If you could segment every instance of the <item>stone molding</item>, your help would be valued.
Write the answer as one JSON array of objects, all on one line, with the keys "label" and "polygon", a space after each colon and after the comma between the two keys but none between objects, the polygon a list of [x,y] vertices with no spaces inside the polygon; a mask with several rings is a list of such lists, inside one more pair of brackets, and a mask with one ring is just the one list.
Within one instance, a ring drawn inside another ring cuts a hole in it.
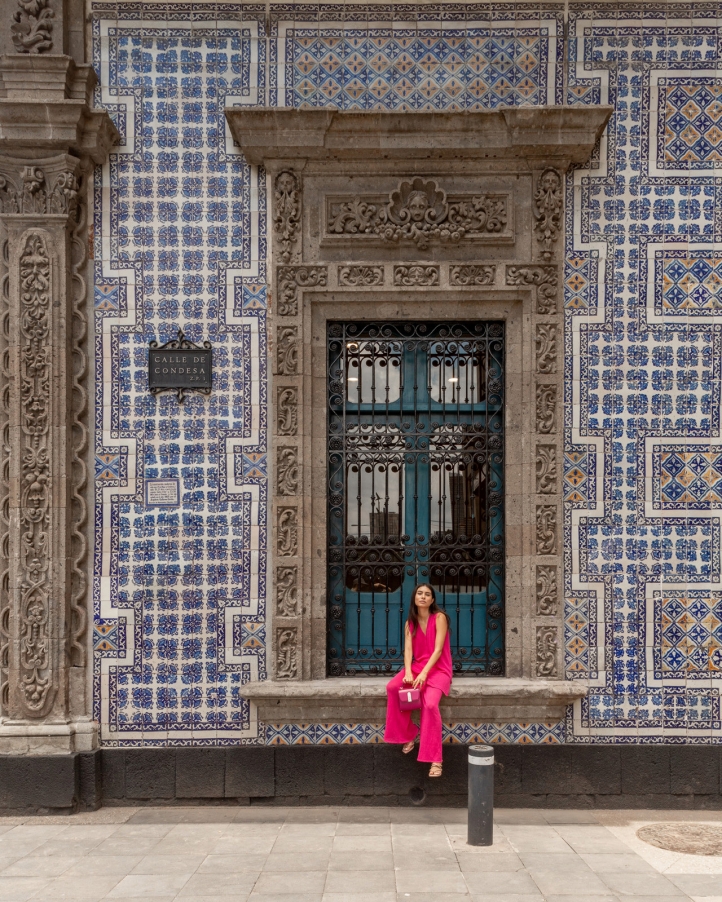
[{"label": "stone molding", "polygon": [[[560,416],[563,320],[560,226],[563,218],[563,178],[569,163],[587,160],[609,117],[608,107],[560,107],[473,113],[355,113],[330,110],[226,109],[231,130],[249,162],[266,166],[277,189],[270,334],[274,337],[274,429],[271,440],[275,472],[272,483],[273,556],[271,680],[246,684],[243,694],[258,706],[260,719],[276,722],[372,722],[383,718],[385,679],[328,678],[326,574],[327,475],[326,470],[326,323],[338,319],[486,319],[506,322],[507,373],[506,428],[506,677],[457,678],[445,712],[448,719],[518,722],[560,720],[567,705],[586,693],[586,686],[562,681],[563,606],[559,597],[563,564],[562,509],[563,420]],[[487,231],[491,197],[499,219]]]},{"label": "stone molding", "polygon": [[[386,678],[348,678],[304,681],[278,680],[258,681],[244,685],[244,695],[257,705],[259,719],[276,723],[321,723],[338,722],[383,723],[386,711]],[[441,712],[445,722],[481,721],[499,723],[530,721],[554,722],[563,718],[566,706],[587,694],[585,687],[575,682],[543,679],[531,680],[493,677],[478,679],[460,677],[453,681],[449,696],[442,701]]]},{"label": "stone molding", "polygon": [[235,141],[242,146],[247,160],[253,164],[265,164],[272,160],[286,161],[312,160],[316,162],[335,161],[353,161],[375,164],[402,161],[405,165],[421,158],[430,170],[429,161],[462,160],[466,162],[478,161],[483,167],[501,159],[505,170],[533,167],[537,161],[564,171],[571,164],[587,161],[612,112],[611,106],[543,106],[472,112],[357,112],[328,109],[255,108],[226,107],[226,115]]},{"label": "stone molding", "polygon": [[0,281],[2,288],[0,359],[6,387],[0,399],[1,468],[0,475],[0,754],[14,752],[29,754],[68,753],[95,747],[97,726],[87,717],[87,513],[85,496],[87,436],[86,271],[87,250],[86,183],[92,165],[103,161],[118,134],[106,112],[91,109],[91,92],[96,80],[90,66],[78,66],[67,56],[17,54],[0,56]]}]

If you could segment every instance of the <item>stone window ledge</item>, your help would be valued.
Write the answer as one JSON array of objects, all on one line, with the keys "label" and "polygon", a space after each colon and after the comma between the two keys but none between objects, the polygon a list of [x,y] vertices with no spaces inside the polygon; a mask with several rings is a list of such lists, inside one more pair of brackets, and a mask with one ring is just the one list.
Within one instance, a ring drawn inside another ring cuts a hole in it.
[{"label": "stone window ledge", "polygon": [[[243,695],[257,706],[259,720],[271,723],[318,723],[383,722],[385,718],[387,677],[377,678],[350,678],[301,681],[283,681],[273,680],[249,682],[243,686]],[[582,682],[496,678],[456,678],[452,686],[450,696],[442,701],[441,709],[443,720],[459,722],[557,722],[564,717],[566,707],[587,694],[587,687]]]}]

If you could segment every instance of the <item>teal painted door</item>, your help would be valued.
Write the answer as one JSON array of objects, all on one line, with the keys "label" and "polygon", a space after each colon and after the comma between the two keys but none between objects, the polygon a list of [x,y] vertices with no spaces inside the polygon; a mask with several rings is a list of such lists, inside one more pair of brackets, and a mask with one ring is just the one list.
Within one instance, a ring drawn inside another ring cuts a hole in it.
[{"label": "teal painted door", "polygon": [[330,675],[372,675],[396,671],[403,662],[403,630],[414,585],[429,582],[451,619],[451,642],[455,671],[482,675],[503,673],[504,522],[503,515],[504,431],[504,326],[501,322],[375,323],[329,323],[328,328],[328,655]]}]

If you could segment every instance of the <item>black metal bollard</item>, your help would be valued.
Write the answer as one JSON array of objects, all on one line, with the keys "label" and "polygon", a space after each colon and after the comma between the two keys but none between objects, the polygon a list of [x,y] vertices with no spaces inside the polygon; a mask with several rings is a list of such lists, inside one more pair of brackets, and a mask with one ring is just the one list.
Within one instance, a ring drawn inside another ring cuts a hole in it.
[{"label": "black metal bollard", "polygon": [[484,745],[474,745],[468,747],[468,827],[467,844],[475,846],[491,846],[493,842],[493,816],[494,754],[493,747]]}]

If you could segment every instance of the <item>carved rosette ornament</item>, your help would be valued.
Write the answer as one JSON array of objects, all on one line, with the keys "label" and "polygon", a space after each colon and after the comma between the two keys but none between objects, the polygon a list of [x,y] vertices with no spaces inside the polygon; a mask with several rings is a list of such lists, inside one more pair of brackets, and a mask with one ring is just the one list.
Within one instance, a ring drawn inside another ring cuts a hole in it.
[{"label": "carved rosette ornament", "polygon": [[298,177],[291,170],[284,170],[278,174],[275,181],[274,202],[274,232],[278,242],[280,259],[286,264],[290,263],[294,256],[294,250],[299,234],[301,202],[301,191]]}]

